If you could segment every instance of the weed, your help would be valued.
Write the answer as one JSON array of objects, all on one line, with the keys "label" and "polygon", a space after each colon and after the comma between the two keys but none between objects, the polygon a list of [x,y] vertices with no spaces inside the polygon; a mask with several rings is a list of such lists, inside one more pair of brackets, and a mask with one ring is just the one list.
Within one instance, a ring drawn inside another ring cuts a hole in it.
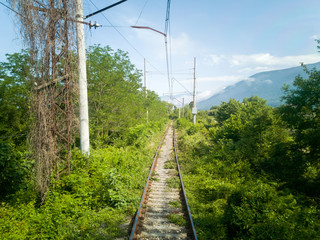
[{"label": "weed", "polygon": [[161,180],[159,178],[155,177],[151,177],[151,180],[154,181],[159,182]]},{"label": "weed", "polygon": [[168,218],[170,222],[180,226],[185,226],[187,225],[187,221],[185,219],[183,215],[170,214],[168,217]]},{"label": "weed", "polygon": [[166,169],[175,169],[176,167],[176,163],[174,161],[170,160],[168,161],[166,161],[164,167]]},{"label": "weed", "polygon": [[178,201],[171,201],[169,202],[170,206],[174,207],[175,208],[181,208],[182,206],[181,202],[177,200]]},{"label": "weed", "polygon": [[167,186],[170,188],[179,188],[180,184],[180,181],[178,176],[174,176],[172,177],[168,179],[167,179],[166,183],[167,181]]},{"label": "weed", "polygon": [[154,176],[159,176],[159,174],[158,173],[153,171],[151,175]]}]

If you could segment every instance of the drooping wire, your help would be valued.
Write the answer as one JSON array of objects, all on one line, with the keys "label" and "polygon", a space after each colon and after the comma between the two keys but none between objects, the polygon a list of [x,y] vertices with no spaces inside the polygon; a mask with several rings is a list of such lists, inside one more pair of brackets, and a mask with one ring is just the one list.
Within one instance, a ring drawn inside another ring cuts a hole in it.
[{"label": "drooping wire", "polygon": [[135,24],[136,25],[137,25],[140,18],[146,6],[149,1],[150,0],[146,0],[142,9]]}]

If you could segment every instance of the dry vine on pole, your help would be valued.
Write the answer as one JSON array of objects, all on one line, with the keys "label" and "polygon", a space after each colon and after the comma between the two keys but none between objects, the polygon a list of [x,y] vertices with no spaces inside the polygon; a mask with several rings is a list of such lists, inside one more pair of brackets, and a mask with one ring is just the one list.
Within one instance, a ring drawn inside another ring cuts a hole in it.
[{"label": "dry vine on pole", "polygon": [[75,117],[74,110],[74,104],[76,101],[76,78],[77,64],[74,52],[75,48],[75,25],[74,21],[75,17],[75,0],[11,0],[12,7],[17,11],[22,34],[26,43],[30,50],[32,65],[34,67],[32,79],[34,88],[32,89],[31,106],[32,116],[34,120],[30,138],[36,164],[36,175],[37,189],[44,200],[50,185],[50,179],[53,177],[57,178],[63,173],[70,173],[71,148],[73,144],[73,138],[74,128],[78,128],[78,123]]}]

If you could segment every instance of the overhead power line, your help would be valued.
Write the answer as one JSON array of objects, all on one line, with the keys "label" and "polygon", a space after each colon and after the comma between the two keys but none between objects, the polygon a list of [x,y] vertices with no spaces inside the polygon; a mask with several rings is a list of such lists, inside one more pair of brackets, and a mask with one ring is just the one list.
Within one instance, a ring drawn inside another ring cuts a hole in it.
[{"label": "overhead power line", "polygon": [[[157,30],[150,27],[140,26],[132,26],[130,27],[135,28],[148,29],[157,32],[161,34],[165,37],[166,51],[167,73],[168,74],[166,74],[161,71],[150,62],[151,61],[146,60],[149,65],[162,75],[167,75],[168,79],[169,88],[169,92],[171,92],[171,97],[169,98],[172,98],[173,86],[173,81],[175,80],[182,87],[191,95],[193,94],[176,79],[174,78],[170,79],[170,75],[172,75],[171,46],[171,40],[170,43],[170,48],[169,50],[167,45],[168,43],[167,39],[168,33],[169,32],[170,34],[170,10],[171,0],[168,0],[167,5],[166,21],[165,26],[165,32],[163,33]],[[145,58],[145,56],[116,28],[121,27],[127,27],[125,26],[117,26],[113,25],[109,19],[102,13],[105,10],[109,9],[111,6],[115,6],[125,1],[121,1],[116,4],[114,4],[108,7],[95,12],[94,13],[94,14],[101,13],[103,14],[102,15],[110,25],[111,26],[102,26],[105,27],[113,27],[124,40],[143,58]],[[98,9],[98,8],[92,0],[89,0],[94,7]],[[143,12],[141,12],[138,18],[139,21],[139,19],[142,13]],[[90,16],[94,16],[91,14],[87,15]],[[144,8],[147,3],[147,1],[144,6]],[[170,49],[170,53],[169,55],[169,51]],[[170,68],[171,65],[171,70]]]},{"label": "overhead power line", "polygon": [[137,25],[140,18],[142,14],[142,13],[144,10],[149,0],[146,0],[144,5],[141,11],[135,24],[136,25]]},{"label": "overhead power line", "polygon": [[[139,55],[144,59],[145,57],[129,40],[118,30],[116,26],[112,24],[110,20],[102,13],[102,15],[114,29],[114,30],[118,32],[118,33],[127,43],[129,45],[135,50],[138,55]],[[149,65],[159,73],[162,75],[166,75],[156,67],[148,60],[146,60]],[[94,7],[98,9],[98,8],[92,0],[89,0]]]},{"label": "overhead power line", "polygon": [[171,78],[174,80],[181,86],[192,96],[194,95],[185,87],[176,79],[175,78]]},{"label": "overhead power line", "polygon": [[104,8],[99,10],[84,17],[84,19],[88,18],[102,12],[118,5],[127,1],[128,0],[122,0],[120,1],[115,3]]},{"label": "overhead power line", "polygon": [[23,18],[24,18],[24,16],[10,7],[5,4],[1,2],[0,3],[0,4],[12,11]]},{"label": "overhead power line", "polygon": [[119,26],[105,25],[101,25],[101,27],[110,28],[115,28],[113,27],[120,28],[131,28],[131,26]]}]

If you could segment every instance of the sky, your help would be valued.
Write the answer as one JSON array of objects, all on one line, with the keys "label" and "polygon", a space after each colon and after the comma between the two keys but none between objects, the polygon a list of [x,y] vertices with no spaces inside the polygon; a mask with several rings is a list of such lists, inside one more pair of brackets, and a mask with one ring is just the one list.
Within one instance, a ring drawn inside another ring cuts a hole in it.
[{"label": "sky", "polygon": [[[169,79],[173,79],[173,92],[177,94],[174,103],[178,105],[185,97],[185,103],[192,100],[194,69],[194,58],[197,59],[196,69],[197,89],[198,100],[204,99],[241,80],[247,79],[255,73],[298,66],[302,62],[306,64],[320,62],[320,53],[318,53],[316,39],[320,38],[320,0],[227,0],[223,1],[211,0],[171,0],[170,13],[170,25],[168,37],[169,69],[171,69]],[[85,27],[86,41],[87,47],[96,44],[103,46],[109,46],[115,50],[120,49],[128,53],[131,61],[136,67],[142,71],[144,67],[144,58],[146,58],[147,80],[147,87],[166,100],[169,92],[165,45],[164,36],[151,30],[134,29],[129,26],[147,26],[164,32],[167,6],[167,0],[129,0],[120,5],[85,20],[99,23],[103,27],[95,29]],[[18,52],[25,47],[17,26],[17,20],[13,12],[0,5],[0,31],[2,35],[0,39],[0,61],[6,61],[5,53]],[[84,8],[84,15],[88,14],[117,2],[119,0],[83,0]],[[7,4],[7,0],[0,0],[3,4]]]}]

